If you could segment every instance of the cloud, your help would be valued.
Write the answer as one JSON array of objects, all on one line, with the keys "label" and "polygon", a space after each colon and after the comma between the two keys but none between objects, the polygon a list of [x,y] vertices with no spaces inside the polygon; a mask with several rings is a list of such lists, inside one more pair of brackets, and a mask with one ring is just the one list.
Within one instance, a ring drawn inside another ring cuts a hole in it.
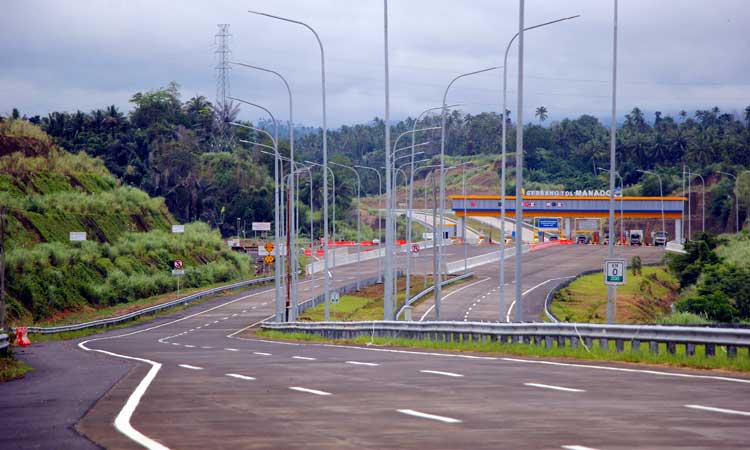
[{"label": "cloud", "polygon": [[[132,93],[159,88],[173,79],[182,85],[185,98],[197,94],[215,98],[214,37],[218,23],[231,23],[233,58],[278,70],[288,78],[294,92],[296,122],[316,126],[321,125],[320,64],[317,44],[305,28],[246,13],[251,8],[306,21],[317,29],[325,46],[329,126],[369,121],[384,114],[383,31],[382,2],[371,0],[275,0],[202,2],[66,0],[56,1],[10,1],[0,19],[0,59],[3,63],[0,112],[16,106],[25,114],[44,114],[53,110],[86,110],[114,103],[126,111]],[[723,109],[741,111],[750,101],[750,50],[745,25],[750,22],[750,4],[743,0],[660,0],[620,1],[618,114],[623,115],[636,105],[647,111],[659,110],[669,113],[718,105]],[[457,74],[501,64],[506,43],[518,29],[518,1],[390,0],[389,11],[392,119],[405,118],[440,103],[446,84]],[[552,120],[588,113],[608,117],[612,51],[612,2],[601,0],[526,0],[526,26],[580,13],[580,18],[525,33],[525,120],[533,120],[534,107],[545,104]],[[280,117],[287,118],[287,100],[283,86],[269,75],[239,68],[232,70],[231,87],[233,94],[267,106]],[[463,79],[450,90],[449,101],[465,103],[464,111],[500,111],[500,72]],[[509,109],[515,110],[517,53],[514,46],[509,55]],[[256,111],[244,110],[242,116],[249,119],[260,117]]]}]

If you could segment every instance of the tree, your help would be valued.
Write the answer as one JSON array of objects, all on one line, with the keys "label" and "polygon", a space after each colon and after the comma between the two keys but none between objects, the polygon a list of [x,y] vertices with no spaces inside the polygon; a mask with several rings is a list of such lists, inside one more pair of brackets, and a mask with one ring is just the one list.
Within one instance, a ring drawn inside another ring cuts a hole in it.
[{"label": "tree", "polygon": [[548,117],[548,111],[546,107],[544,106],[540,106],[536,108],[535,116],[539,119],[540,123],[544,122]]}]

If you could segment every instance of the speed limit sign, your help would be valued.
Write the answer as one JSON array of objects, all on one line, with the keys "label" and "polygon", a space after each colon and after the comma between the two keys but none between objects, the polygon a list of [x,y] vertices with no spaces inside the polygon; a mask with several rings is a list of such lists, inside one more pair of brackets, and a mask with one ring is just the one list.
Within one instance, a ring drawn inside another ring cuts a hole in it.
[{"label": "speed limit sign", "polygon": [[178,270],[183,269],[184,265],[184,263],[183,261],[179,259],[175,259],[173,263],[174,269]]},{"label": "speed limit sign", "polygon": [[605,282],[606,285],[625,285],[625,278],[626,268],[624,259],[607,259],[604,264]]}]

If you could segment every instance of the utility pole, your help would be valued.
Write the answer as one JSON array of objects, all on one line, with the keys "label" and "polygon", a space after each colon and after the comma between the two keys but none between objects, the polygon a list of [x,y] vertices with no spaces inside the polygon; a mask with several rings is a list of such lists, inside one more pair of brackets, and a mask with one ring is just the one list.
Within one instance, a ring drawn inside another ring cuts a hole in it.
[{"label": "utility pole", "polygon": [[219,137],[216,146],[216,150],[223,150],[230,146],[230,131],[229,122],[231,119],[230,114],[233,107],[231,100],[228,103],[227,98],[231,95],[229,74],[231,69],[229,62],[231,52],[229,48],[229,40],[231,36],[229,32],[230,24],[217,24],[219,29],[215,36],[215,43],[216,47],[215,54],[217,59],[217,63],[215,68],[217,72],[216,87],[216,96],[215,103],[219,117]]}]

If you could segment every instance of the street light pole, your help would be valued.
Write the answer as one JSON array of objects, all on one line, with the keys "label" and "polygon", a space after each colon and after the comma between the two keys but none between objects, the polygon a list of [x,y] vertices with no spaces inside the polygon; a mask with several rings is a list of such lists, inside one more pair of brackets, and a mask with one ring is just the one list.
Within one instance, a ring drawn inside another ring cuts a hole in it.
[{"label": "street light pole", "polygon": [[[621,197],[620,201],[621,211],[621,237],[625,237],[624,228],[624,212],[623,203],[624,201],[622,197],[624,197],[624,185],[622,177],[620,176],[619,172],[615,171],[615,174],[620,181],[621,191]],[[598,170],[605,171],[609,172],[609,169],[601,168],[603,167],[598,167]],[[612,240],[612,230],[610,230],[610,240]]]},{"label": "street light pole", "polygon": [[717,171],[717,173],[729,176],[735,180],[735,188],[736,210],[736,233],[740,232],[739,231],[739,191],[738,180],[736,176],[726,172]]},{"label": "street light pole", "polygon": [[274,178],[275,182],[274,197],[275,204],[274,213],[275,252],[274,265],[275,300],[276,322],[283,322],[283,310],[281,306],[281,267],[280,258],[278,258],[280,246],[280,198],[279,185],[280,183],[278,141],[278,124],[273,114],[266,108],[257,104],[236,98],[230,97],[228,98],[260,109],[266,112],[269,116],[274,124],[274,136],[264,130],[236,123],[232,124],[246,127],[265,134],[269,137],[273,144],[274,158]]},{"label": "street light pole", "polygon": [[375,172],[378,178],[378,241],[379,239],[378,248],[378,267],[379,277],[382,282],[382,259],[379,254],[382,247],[382,202],[382,179],[381,175],[377,169],[372,167],[366,166],[356,165],[352,167],[358,168],[367,169],[371,170]]},{"label": "street light pole", "polygon": [[[444,170],[446,126],[447,112],[448,107],[447,102],[447,97],[450,87],[458,80],[465,77],[498,69],[499,67],[496,66],[463,74],[457,76],[452,79],[445,89],[442,101],[441,126],[441,142],[440,165],[440,209],[439,213],[440,217],[439,223],[440,233],[433,233],[433,243],[434,251],[437,251],[437,280],[433,280],[435,283],[435,314],[436,320],[440,320],[441,285],[442,277],[442,246],[444,222],[444,212],[443,207],[445,199],[445,174]],[[440,234],[439,240],[436,234]]]},{"label": "street light pole", "polygon": [[[303,26],[312,32],[318,44],[320,52],[321,68],[322,115],[323,141],[323,167],[328,168],[327,135],[326,100],[325,56],[323,45],[317,32],[309,25],[303,22],[257,11],[249,10],[250,13],[267,17]],[[326,275],[329,271],[328,262],[328,191],[327,177],[323,176],[323,191],[324,201],[323,206],[324,250],[325,255],[324,262]],[[330,318],[330,289],[328,276],[324,276],[325,295],[325,319],[327,322]]]},{"label": "street light pole", "polygon": [[357,290],[360,291],[361,269],[361,265],[360,252],[361,246],[360,223],[361,215],[360,211],[361,201],[360,197],[361,183],[360,175],[354,167],[334,162],[330,162],[330,164],[348,169],[352,171],[355,175],[357,180],[357,284]]},{"label": "street light pole", "polygon": [[[500,321],[505,321],[505,295],[504,291],[505,277],[505,244],[506,198],[506,129],[507,119],[506,115],[507,107],[507,81],[508,55],[512,44],[519,35],[517,32],[507,44],[504,57],[503,70],[503,94],[502,117],[502,142],[501,165],[501,239],[502,243],[500,251],[500,279],[499,284],[500,306]],[[526,31],[579,17],[578,15],[548,22],[525,28],[524,31]]]},{"label": "street light pole", "polygon": [[[611,121],[610,128],[610,164],[609,181],[610,189],[609,212],[609,229],[611,235],[614,222],[614,197],[616,162],[616,136],[617,128],[616,117],[617,83],[617,49],[618,27],[618,0],[614,0],[613,31],[613,52],[612,75]],[[606,311],[607,323],[611,324],[616,314],[614,303],[616,296],[616,286],[607,285],[608,297]],[[614,258],[614,244],[612,239],[609,239],[608,246],[608,254],[609,258]]]},{"label": "street light pole", "polygon": [[702,233],[705,233],[705,181],[703,177],[699,174],[694,174],[699,178],[700,178],[702,185],[702,202],[701,206],[702,206],[701,210],[702,220]]},{"label": "street light pole", "polygon": [[521,323],[523,318],[522,297],[522,243],[523,221],[523,77],[524,67],[523,63],[524,51],[524,24],[525,12],[524,7],[525,3],[524,0],[519,0],[519,37],[517,87],[518,91],[517,98],[517,116],[516,149],[516,179],[515,218],[516,222],[515,257],[515,281],[516,321]]}]

